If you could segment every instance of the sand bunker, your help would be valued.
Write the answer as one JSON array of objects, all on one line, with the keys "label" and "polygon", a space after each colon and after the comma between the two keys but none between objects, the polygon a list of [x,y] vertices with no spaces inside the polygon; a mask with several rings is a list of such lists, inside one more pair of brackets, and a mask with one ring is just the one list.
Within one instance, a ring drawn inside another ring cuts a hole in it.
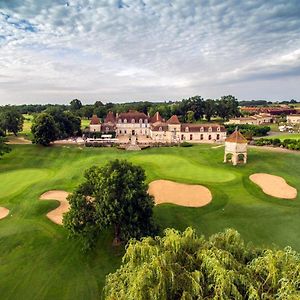
[{"label": "sand bunker", "polygon": [[182,206],[193,207],[201,207],[206,205],[212,201],[212,195],[209,189],[203,186],[199,185],[191,185],[179,183],[174,182],[166,180],[157,180],[149,183],[149,194],[154,196],[156,204],[166,203],[170,203]]},{"label": "sand bunker", "polygon": [[0,207],[0,219],[2,219],[8,216],[9,212],[9,209],[8,209],[4,207]]},{"label": "sand bunker", "polygon": [[269,174],[263,173],[256,173],[249,176],[250,180],[262,188],[263,192],[269,195],[277,198],[292,199],[296,198],[297,196],[297,190],[293,187],[287,184],[287,182],[281,177]]},{"label": "sand bunker", "polygon": [[48,213],[47,216],[50,220],[59,225],[62,225],[63,214],[68,211],[70,206],[67,200],[69,193],[61,190],[54,190],[46,192],[40,196],[40,200],[56,200],[60,202],[60,206],[53,210]]}]

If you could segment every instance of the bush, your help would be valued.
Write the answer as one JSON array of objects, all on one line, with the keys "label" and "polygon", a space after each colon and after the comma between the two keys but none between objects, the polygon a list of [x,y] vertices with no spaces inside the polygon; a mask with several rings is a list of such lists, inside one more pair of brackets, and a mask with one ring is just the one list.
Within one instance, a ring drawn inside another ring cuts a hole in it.
[{"label": "bush", "polygon": [[282,142],[277,138],[273,139],[261,138],[255,141],[255,145],[259,146],[272,145],[275,147],[283,147],[292,150],[300,150],[300,139],[296,140],[297,139],[286,139]]},{"label": "bush", "polygon": [[192,147],[193,145],[193,144],[186,142],[184,142],[180,144],[180,147]]},{"label": "bush", "polygon": [[[256,125],[242,124],[244,125],[238,125],[239,131],[249,139],[251,139],[253,135],[254,136],[264,136],[272,129],[268,126]],[[230,134],[235,131],[236,125],[234,124],[228,124],[230,125],[225,125],[225,126],[227,130],[228,134]]]}]

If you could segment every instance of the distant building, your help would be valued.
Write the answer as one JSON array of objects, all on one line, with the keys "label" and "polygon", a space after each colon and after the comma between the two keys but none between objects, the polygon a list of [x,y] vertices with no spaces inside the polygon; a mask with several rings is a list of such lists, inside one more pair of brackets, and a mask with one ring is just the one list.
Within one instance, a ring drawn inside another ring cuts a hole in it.
[{"label": "distant building", "polygon": [[273,123],[273,118],[274,118],[271,114],[267,113],[261,113],[252,116],[246,117],[232,118],[225,124],[234,124],[239,125],[243,124],[256,125],[260,125],[264,124]]},{"label": "distant building", "polygon": [[300,126],[300,114],[294,114],[287,116],[287,123],[294,125],[295,125],[299,124]]},{"label": "distant building", "polygon": [[263,113],[267,113],[274,116],[279,115],[287,115],[294,114],[296,113],[296,109],[287,107],[262,107],[259,106],[255,107],[242,107],[239,109],[243,112],[253,113],[256,114]]},{"label": "distant building", "polygon": [[233,165],[237,165],[238,163],[242,163],[246,164],[247,160],[247,144],[248,142],[246,138],[236,129],[227,139],[226,137],[225,144],[224,163],[225,163],[229,160],[231,161]]},{"label": "distant building", "polygon": [[189,141],[192,142],[204,142],[225,141],[226,135],[226,130],[223,125],[215,124],[205,124],[181,123],[176,115],[174,115],[166,122],[160,115],[158,111],[154,116],[150,117],[143,113],[131,110],[129,112],[117,114],[116,116],[111,112],[109,112],[102,125],[99,119],[94,116],[93,115],[89,129],[90,132],[98,131],[100,129],[101,132],[115,132],[116,136],[145,136],[150,138],[154,142],[168,143]]}]

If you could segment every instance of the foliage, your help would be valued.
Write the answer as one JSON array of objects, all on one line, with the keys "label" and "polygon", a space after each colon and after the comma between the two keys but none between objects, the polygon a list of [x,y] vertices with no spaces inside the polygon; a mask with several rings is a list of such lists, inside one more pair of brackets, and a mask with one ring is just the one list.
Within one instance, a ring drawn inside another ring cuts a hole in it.
[{"label": "foliage", "polygon": [[123,265],[114,273],[107,276],[106,285],[104,289],[105,299],[182,299],[253,299],[296,299],[300,297],[300,255],[289,248],[283,250],[257,249],[245,244],[238,233],[234,230],[230,229],[212,236],[207,240],[202,237],[198,237],[194,229],[188,228],[182,233],[172,229],[167,229],[163,237],[145,238],[141,241],[131,240],[128,245],[123,260]]},{"label": "foliage", "polygon": [[24,119],[22,115],[18,110],[13,107],[7,107],[0,112],[0,127],[4,132],[9,131],[7,132],[12,132],[16,136],[18,132],[22,131]]},{"label": "foliage", "polygon": [[80,110],[82,107],[82,103],[81,101],[77,99],[73,99],[70,103],[70,109],[74,111]]},{"label": "foliage", "polygon": [[186,142],[182,142],[184,143],[180,143],[180,147],[191,147],[194,145],[192,143]]},{"label": "foliage", "polygon": [[33,122],[31,129],[33,136],[33,143],[38,144],[40,144],[44,146],[47,146],[56,139],[57,132],[57,128],[55,122],[53,118],[50,114],[44,113],[40,113],[42,114],[37,115]]},{"label": "foliage", "polygon": [[[238,125],[238,127],[240,131],[246,138],[251,139],[253,135],[254,136],[261,136],[268,135],[266,134],[270,131],[270,127],[268,126],[256,125],[244,124],[240,124],[242,125]],[[224,126],[226,127],[228,134],[229,134],[233,133],[236,128],[237,125],[233,124],[229,124]]]},{"label": "foliage", "polygon": [[49,107],[45,112],[52,116],[54,120],[57,131],[56,132],[56,138],[59,139],[63,139],[69,137],[75,136],[81,134],[81,119],[73,113],[69,111],[64,111],[61,109],[57,107]]},{"label": "foliage", "polygon": [[204,113],[206,118],[209,123],[211,119],[215,114],[216,116],[216,102],[212,99],[207,99],[204,104]]},{"label": "foliage", "polygon": [[154,198],[147,193],[147,186],[145,183],[145,173],[143,169],[128,162],[116,159],[118,160],[111,161],[101,168],[94,166],[85,172],[85,181],[74,192],[69,198],[70,206],[70,211],[64,216],[64,224],[72,236],[78,236],[84,243],[84,247],[87,249],[93,246],[100,232],[105,228],[113,226],[114,230],[114,244],[118,245],[121,242],[125,242],[132,238],[140,238],[144,236],[151,235],[157,231],[152,219],[152,210],[154,206]]},{"label": "foliage", "polygon": [[300,150],[300,139],[285,139],[282,141],[278,138],[271,139],[269,138],[261,138],[255,141],[255,145],[260,146],[266,146],[283,147],[292,150]]},{"label": "foliage", "polygon": [[5,142],[4,138],[0,136],[0,157],[4,155],[6,153],[10,152],[11,149],[5,144]]},{"label": "foliage", "polygon": [[239,105],[237,100],[234,96],[230,95],[226,96],[222,96],[216,103],[216,109],[217,115],[221,117],[223,120],[228,119],[231,117],[239,116],[240,114],[238,107],[238,105]]}]

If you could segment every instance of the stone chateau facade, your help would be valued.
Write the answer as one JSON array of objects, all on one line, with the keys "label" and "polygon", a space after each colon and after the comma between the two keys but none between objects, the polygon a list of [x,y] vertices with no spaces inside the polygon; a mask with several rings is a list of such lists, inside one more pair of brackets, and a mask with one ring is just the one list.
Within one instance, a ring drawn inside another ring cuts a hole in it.
[{"label": "stone chateau facade", "polygon": [[115,115],[111,112],[108,113],[102,124],[100,120],[95,114],[91,119],[89,127],[89,132],[100,132],[106,134],[114,132],[117,138],[121,136],[126,136],[130,137],[135,136],[138,138],[142,136],[148,138],[154,142],[169,143],[189,141],[190,142],[224,142],[226,138],[226,131],[225,126],[213,123],[205,124],[181,123],[176,115],[174,115],[167,121],[162,118],[158,112],[153,116],[151,117],[141,112],[130,110],[129,112],[117,114]]}]

